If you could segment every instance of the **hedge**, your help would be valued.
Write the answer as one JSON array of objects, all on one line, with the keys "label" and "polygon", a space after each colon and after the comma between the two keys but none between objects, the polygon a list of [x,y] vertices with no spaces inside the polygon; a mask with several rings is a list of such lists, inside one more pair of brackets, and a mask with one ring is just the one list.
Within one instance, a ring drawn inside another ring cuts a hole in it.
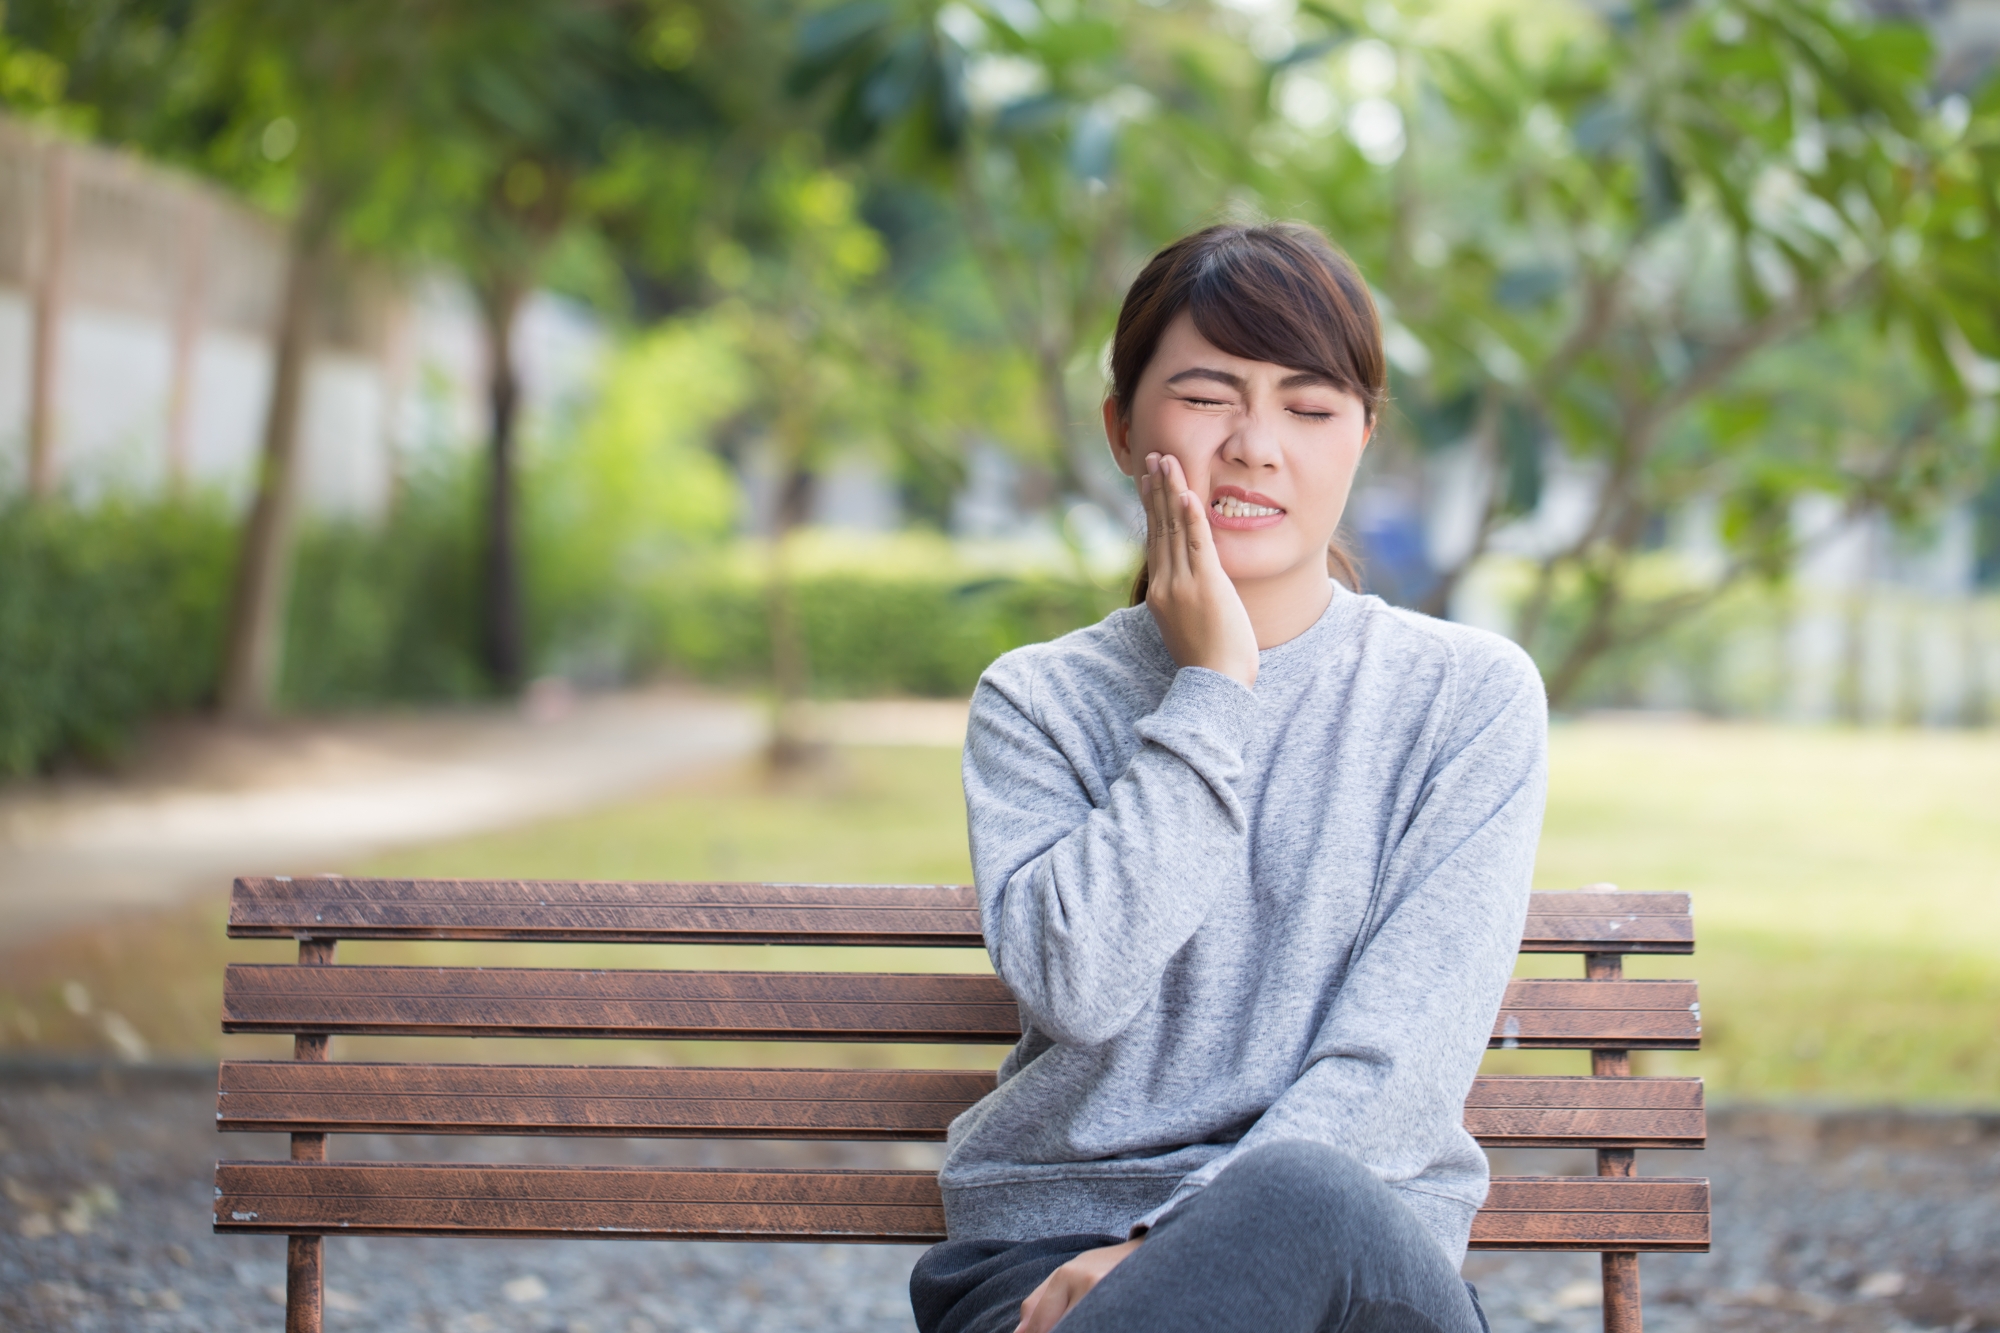
[{"label": "hedge", "polygon": [[[930,577],[877,575],[847,570],[797,578],[792,601],[799,622],[814,693],[832,696],[918,695],[963,696],[994,657],[1023,644],[1046,640],[1098,619],[1123,600],[1118,594],[1090,584],[1044,576],[1013,578],[952,576],[948,570]],[[659,582],[646,598],[653,614],[650,638],[640,645],[643,663],[715,682],[765,681],[770,674],[769,620],[764,585],[753,578],[695,570]]]},{"label": "hedge", "polygon": [[[23,774],[71,760],[100,761],[116,754],[148,716],[200,709],[214,698],[237,532],[220,504],[159,502],[78,507],[16,503],[0,507],[0,774]],[[470,489],[455,481],[407,493],[387,524],[313,522],[301,533],[287,626],[282,701],[289,710],[313,710],[475,698],[490,691],[478,659],[477,541]],[[1003,578],[957,568],[940,540],[940,557],[919,569],[906,560],[815,569],[798,576],[793,597],[817,695],[964,695],[994,656],[1092,622],[1123,600],[1114,590],[1048,575]],[[570,604],[539,591],[529,612],[538,667],[600,686],[664,673],[733,686],[762,685],[770,676],[765,587],[741,552],[710,550],[661,563],[645,573],[598,578],[585,605],[575,604],[579,580],[538,581],[531,567],[528,586],[569,587]]]},{"label": "hedge", "polygon": [[231,529],[218,510],[208,506],[107,504],[87,511],[13,501],[0,508],[0,774],[28,773],[66,755],[97,759],[113,753],[148,714],[192,708],[211,694],[217,670],[233,545]]}]

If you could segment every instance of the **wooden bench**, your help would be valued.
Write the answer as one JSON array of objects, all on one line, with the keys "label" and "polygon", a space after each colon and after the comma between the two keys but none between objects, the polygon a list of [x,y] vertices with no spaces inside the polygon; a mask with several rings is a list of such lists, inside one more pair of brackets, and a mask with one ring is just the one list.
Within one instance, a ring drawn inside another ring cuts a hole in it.
[{"label": "wooden bench", "polygon": [[[232,938],[297,938],[298,965],[229,965],[224,982],[223,1031],[293,1035],[293,1061],[223,1061],[218,1096],[218,1129],[291,1134],[291,1160],[218,1162],[213,1218],[217,1233],[288,1235],[287,1333],[318,1333],[324,1235],[934,1243],[945,1235],[935,1176],[921,1171],[445,1165],[328,1161],[327,1135],[363,1133],[941,1141],[952,1118],[993,1087],[988,1071],[550,1066],[329,1062],[329,1039],[343,1034],[974,1043],[1011,1043],[1019,1036],[1016,1002],[992,975],[334,966],[338,939],[376,939],[982,947],[974,893],[965,887],[318,879],[238,879],[227,929]],[[1485,1146],[1595,1148],[1596,1177],[1497,1177],[1472,1229],[1472,1249],[1601,1251],[1606,1333],[1640,1330],[1638,1251],[1706,1251],[1710,1200],[1706,1180],[1635,1175],[1636,1149],[1703,1147],[1706,1121],[1699,1079],[1630,1077],[1630,1050],[1696,1048],[1701,1030],[1694,982],[1622,979],[1622,955],[1693,951],[1687,896],[1587,891],[1534,894],[1522,951],[1584,954],[1586,979],[1513,981],[1491,1045],[1590,1051],[1591,1077],[1480,1077],[1466,1103],[1465,1124]]]}]

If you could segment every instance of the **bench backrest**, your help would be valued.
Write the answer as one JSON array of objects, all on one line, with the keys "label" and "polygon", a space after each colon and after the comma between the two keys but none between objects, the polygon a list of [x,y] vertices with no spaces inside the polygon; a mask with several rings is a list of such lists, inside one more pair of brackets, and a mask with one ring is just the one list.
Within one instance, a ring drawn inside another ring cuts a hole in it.
[{"label": "bench backrest", "polygon": [[[936,1181],[929,1172],[422,1165],[324,1161],[328,1133],[621,1136],[932,1141],[993,1083],[988,1071],[541,1066],[327,1061],[329,1038],[349,1034],[1009,1044],[1019,1036],[1017,1006],[993,975],[334,966],[337,939],[379,939],[981,947],[976,899],[967,887],[320,879],[238,879],[227,929],[233,938],[296,937],[298,965],[230,965],[224,978],[224,1031],[293,1034],[294,1061],[224,1061],[216,1115],[219,1129],[291,1133],[293,1161],[218,1164],[215,1229],[293,1236],[294,1328],[317,1328],[318,1235],[631,1236],[720,1239],[935,1242],[945,1230]],[[1596,891],[1534,894],[1522,951],[1585,954],[1585,979],[1512,981],[1492,1036],[1493,1046],[1592,1051],[1591,1077],[1480,1077],[1465,1107],[1466,1127],[1486,1146],[1596,1148],[1599,1176],[1497,1178],[1473,1230],[1473,1248],[1606,1251],[1607,1329],[1637,1328],[1637,1250],[1705,1250],[1709,1237],[1706,1181],[1633,1175],[1634,1149],[1701,1147],[1706,1132],[1699,1079],[1629,1077],[1630,1050],[1696,1048],[1701,1020],[1693,982],[1622,979],[1622,954],[1692,952],[1687,896]]]}]

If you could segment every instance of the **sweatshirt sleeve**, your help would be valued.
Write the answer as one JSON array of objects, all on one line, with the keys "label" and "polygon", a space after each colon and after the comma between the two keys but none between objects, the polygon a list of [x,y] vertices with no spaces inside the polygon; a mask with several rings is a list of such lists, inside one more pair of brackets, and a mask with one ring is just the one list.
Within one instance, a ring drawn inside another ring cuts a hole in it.
[{"label": "sweatshirt sleeve", "polygon": [[[1509,648],[1466,688],[1423,780],[1413,815],[1380,869],[1371,925],[1305,1057],[1300,1075],[1230,1151],[1186,1176],[1170,1199],[1133,1225],[1139,1235],[1214,1179],[1237,1155],[1266,1143],[1304,1139],[1347,1151],[1393,1187],[1451,1152],[1450,1136],[1462,1136],[1462,1110],[1504,996],[1523,927],[1546,789],[1546,703],[1539,677],[1525,655]],[[1456,1200],[1468,1221],[1481,1199]]]},{"label": "sweatshirt sleeve", "polygon": [[1123,1030],[1154,996],[1169,961],[1193,934],[1229,867],[1246,857],[1246,817],[1233,785],[1242,775],[1244,747],[1257,730],[1256,697],[1236,680],[1204,668],[1181,668],[1155,711],[1135,724],[1142,744],[1095,801],[1088,780],[1036,718],[1033,664],[1002,660],[981,682],[972,704],[963,767],[972,859],[987,947],[995,968],[1036,1028],[1058,1043],[1077,1046],[1105,1042]]}]

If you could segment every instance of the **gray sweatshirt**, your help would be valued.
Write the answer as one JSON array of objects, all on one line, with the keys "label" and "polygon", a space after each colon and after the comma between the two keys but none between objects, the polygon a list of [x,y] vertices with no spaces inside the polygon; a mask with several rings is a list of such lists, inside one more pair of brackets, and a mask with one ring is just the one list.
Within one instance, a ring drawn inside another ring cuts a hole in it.
[{"label": "gray sweatshirt", "polygon": [[1269,1141],[1311,1140],[1351,1153],[1396,1190],[1457,1263],[1488,1184],[1486,1158],[1462,1126],[1462,1108],[1496,1016],[1520,939],[1546,787],[1546,708],[1541,682],[1529,658],[1505,639],[1338,590],[1323,617],[1298,638],[1262,653],[1254,692],[1213,670],[1174,667],[1148,609],[1131,607],[1057,641],[1009,652],[984,673],[973,700],[963,767],[973,863],[988,953],[1019,1002],[1024,1036],[1002,1064],[996,1090],[954,1121],[940,1180],[953,1239],[1140,1233],[1213,1179],[1237,1154]]}]

